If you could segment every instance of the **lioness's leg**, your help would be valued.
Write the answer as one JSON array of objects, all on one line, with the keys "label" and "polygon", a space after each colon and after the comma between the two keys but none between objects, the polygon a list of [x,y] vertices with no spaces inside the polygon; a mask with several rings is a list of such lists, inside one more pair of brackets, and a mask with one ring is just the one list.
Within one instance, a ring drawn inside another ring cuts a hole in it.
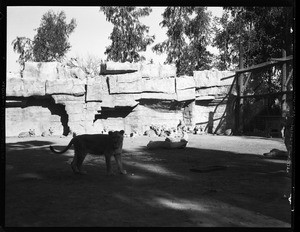
[{"label": "lioness's leg", "polygon": [[113,173],[111,169],[111,155],[109,154],[105,154],[105,158],[106,164],[107,173],[108,175],[112,175]]},{"label": "lioness's leg", "polygon": [[78,156],[77,161],[77,167],[79,171],[80,174],[87,174],[85,173],[87,172],[82,170],[82,165],[85,158],[86,157],[86,153],[82,153]]},{"label": "lioness's leg", "polygon": [[77,167],[78,159],[78,153],[77,155],[75,152],[74,157],[71,163],[71,167],[74,173],[77,174],[79,173],[79,171]]},{"label": "lioness's leg", "polygon": [[123,174],[127,174],[126,170],[123,169],[122,163],[121,154],[114,154],[115,159],[118,166],[119,171]]}]

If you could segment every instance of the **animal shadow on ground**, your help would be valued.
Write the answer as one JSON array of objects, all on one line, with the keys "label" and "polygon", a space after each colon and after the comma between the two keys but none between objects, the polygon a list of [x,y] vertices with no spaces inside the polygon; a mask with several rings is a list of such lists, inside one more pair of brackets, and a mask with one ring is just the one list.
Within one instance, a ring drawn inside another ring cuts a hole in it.
[{"label": "animal shadow on ground", "polygon": [[[6,144],[6,170],[5,225],[10,226],[241,226],[243,212],[247,215],[264,215],[290,224],[289,203],[280,199],[282,186],[286,183],[285,177],[272,174],[285,169],[285,163],[273,162],[254,155],[228,152],[190,147],[176,150],[148,150],[144,147],[123,150],[123,160],[127,175],[117,174],[113,176],[107,176],[104,157],[87,156],[83,166],[88,175],[77,175],[73,174],[69,164],[73,157],[73,148],[64,154],[54,154],[50,152],[49,147],[52,143],[47,141],[25,141]],[[191,172],[190,168],[199,168],[217,165],[226,166],[226,169],[202,173]],[[65,146],[54,146],[59,150]],[[112,158],[114,170],[116,165]],[[230,210],[237,212],[229,214]]]}]

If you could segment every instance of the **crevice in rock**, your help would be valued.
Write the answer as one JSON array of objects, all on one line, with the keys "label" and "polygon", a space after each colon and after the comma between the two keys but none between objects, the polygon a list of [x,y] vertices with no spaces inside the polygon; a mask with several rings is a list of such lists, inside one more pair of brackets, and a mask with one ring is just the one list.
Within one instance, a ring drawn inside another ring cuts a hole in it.
[{"label": "crevice in rock", "polygon": [[98,119],[119,118],[125,118],[133,111],[134,107],[118,107],[112,108],[106,107],[102,107],[100,113],[101,114],[96,114],[95,117],[94,122]]}]

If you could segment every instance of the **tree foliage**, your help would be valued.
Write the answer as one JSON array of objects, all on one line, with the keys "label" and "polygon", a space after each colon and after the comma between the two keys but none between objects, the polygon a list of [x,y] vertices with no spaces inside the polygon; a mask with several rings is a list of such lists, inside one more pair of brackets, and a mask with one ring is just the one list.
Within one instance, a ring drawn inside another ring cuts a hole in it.
[{"label": "tree foliage", "polygon": [[144,58],[138,53],[142,51],[146,51],[147,46],[153,42],[155,37],[148,35],[149,31],[149,27],[142,24],[139,20],[140,17],[148,16],[152,11],[150,7],[139,8],[135,7],[111,7],[106,6],[104,7],[100,7],[100,11],[104,13],[107,21],[111,22],[113,25],[113,30],[109,38],[112,42],[110,46],[107,47],[105,53],[107,56],[107,60],[111,60],[117,62],[135,62],[139,61]]},{"label": "tree foliage", "polygon": [[205,7],[167,7],[163,14],[163,19],[160,25],[167,28],[167,33],[168,39],[161,43],[157,44],[153,47],[153,51],[160,53],[167,52],[167,58],[165,63],[175,63],[177,70],[177,74],[181,75],[185,74],[192,75],[192,71],[197,70],[201,70],[210,68],[211,59],[212,55],[206,48],[210,41],[209,32],[210,34],[210,16]]},{"label": "tree foliage", "polygon": [[[293,54],[294,21],[293,8],[289,7],[227,7],[221,18],[215,21],[215,27],[216,35],[214,44],[220,51],[218,67],[220,70],[237,69],[240,53],[243,53],[243,57],[244,67],[247,67],[265,62],[273,58],[277,58],[282,57],[282,50],[285,49],[288,56]],[[246,89],[244,89],[244,94],[262,94],[279,91],[281,90],[281,64],[276,67],[252,72],[252,77],[249,81]],[[267,112],[271,112],[270,110],[275,104],[275,98],[278,96],[268,97],[268,108]],[[244,100],[245,110],[250,105],[260,99],[248,99]],[[286,66],[291,70],[292,66]],[[217,26],[219,23],[220,27]]]},{"label": "tree foliage", "polygon": [[214,45],[220,50],[219,63],[219,68],[222,70],[228,69],[231,65],[236,66],[238,62],[239,50],[240,43],[244,53],[245,65],[249,66],[267,61],[271,58],[282,57],[281,50],[286,49],[288,55],[292,54],[293,46],[293,9],[286,7],[226,7],[223,16],[215,23],[221,25],[221,28],[215,27],[216,35],[214,42]]},{"label": "tree foliage", "polygon": [[17,37],[16,39],[12,41],[13,50],[18,53],[20,54],[18,60],[18,61],[21,66],[21,71],[23,71],[25,63],[26,62],[30,60],[32,60],[33,55],[32,52],[32,42],[29,38],[23,37]]},{"label": "tree foliage", "polygon": [[37,33],[33,41],[33,52],[34,60],[38,62],[47,62],[59,60],[60,58],[64,57],[67,52],[72,47],[68,41],[69,36],[74,30],[76,26],[76,22],[75,19],[71,19],[71,22],[68,24],[66,21],[66,15],[64,11],[59,12],[55,13],[51,10],[47,12],[42,16],[40,27],[36,29]]},{"label": "tree foliage", "polygon": [[31,39],[24,37],[18,37],[12,41],[13,50],[20,54],[18,60],[21,66],[21,75],[24,68],[25,62],[29,61],[44,62],[56,61],[64,57],[66,53],[71,47],[70,43],[68,41],[68,37],[74,30],[76,26],[76,22],[73,18],[69,24],[66,23],[66,16],[64,12],[55,13],[50,10],[43,15],[41,21],[40,27],[36,29],[37,33],[34,37],[33,42]]}]

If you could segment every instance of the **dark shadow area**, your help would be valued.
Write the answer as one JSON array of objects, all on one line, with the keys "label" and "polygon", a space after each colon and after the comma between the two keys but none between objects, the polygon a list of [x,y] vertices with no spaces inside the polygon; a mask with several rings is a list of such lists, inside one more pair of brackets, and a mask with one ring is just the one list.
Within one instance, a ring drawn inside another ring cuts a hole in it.
[{"label": "dark shadow area", "polygon": [[39,147],[47,145],[52,145],[53,143],[48,141],[44,141],[32,140],[33,141],[28,141],[13,143],[6,143],[6,149],[11,150],[13,150],[15,148],[26,148]]},{"label": "dark shadow area", "polygon": [[[60,116],[61,123],[63,127],[63,135],[68,135],[68,134],[70,130],[68,124],[68,114],[66,113],[65,106],[61,104],[55,104],[55,102],[53,98],[49,95],[45,96],[41,96],[21,97],[6,97],[7,102],[6,103],[6,107],[9,108],[15,107],[19,107],[23,108],[33,106],[38,106],[49,109],[52,115],[56,115]],[[8,102],[11,101],[13,102]]]},{"label": "dark shadow area", "polygon": [[[142,146],[138,151],[144,158],[149,157],[144,162],[151,166],[139,165],[137,162],[130,167],[132,172],[137,173],[147,176],[151,189],[155,189],[157,179],[164,180],[165,185],[161,188],[165,190],[165,195],[170,194],[175,198],[186,199],[193,199],[204,198],[208,196],[227,204],[273,217],[286,222],[290,222],[290,207],[286,199],[282,198],[286,184],[286,164],[284,161],[280,163],[274,163],[270,160],[263,159],[262,156],[250,154],[240,154],[209,149],[202,149],[190,147],[178,151],[162,149],[154,150],[148,150]],[[190,171],[191,168],[205,168],[211,166],[225,166],[225,169],[204,173],[195,173]],[[133,163],[139,161],[133,157]],[[126,159],[126,150],[125,152],[125,161]]]},{"label": "dark shadow area", "polygon": [[239,136],[242,137],[244,139],[258,139],[272,141],[280,141],[284,140],[282,138],[272,137],[268,138],[259,136],[251,136],[245,135],[243,136]]},{"label": "dark shadow area", "polygon": [[244,99],[244,134],[253,135],[262,135],[266,137],[271,137],[269,136],[280,138],[282,137],[281,132],[280,132],[282,128],[283,124],[283,119],[281,115],[281,110],[279,105],[274,103],[278,100],[275,96],[271,97],[266,98],[251,99]]},{"label": "dark shadow area", "polygon": [[152,99],[140,99],[139,102],[139,104],[152,109],[162,111],[166,111],[179,110],[187,105],[190,102],[179,102],[174,100],[170,100]]},{"label": "dark shadow area", "polygon": [[105,63],[101,63],[100,67],[100,71],[99,75],[116,75],[130,73],[136,72],[139,70],[107,70],[107,65]]},{"label": "dark shadow area", "polygon": [[211,133],[212,135],[213,131],[213,127],[214,117],[214,112],[209,112],[209,114],[207,126],[205,129],[206,131],[207,129],[207,133]]},{"label": "dark shadow area", "polygon": [[[210,133],[217,133],[220,129],[223,133],[226,129],[234,129],[235,127],[235,123],[234,116],[235,118],[234,111],[234,107],[236,99],[236,96],[231,92],[235,91],[234,92],[236,91],[235,85],[236,81],[236,77],[234,77],[233,81],[228,90],[227,94],[220,99],[215,108],[214,111],[209,113],[209,119],[208,130],[210,130],[209,134]],[[217,111],[218,107],[223,103],[224,104],[225,102],[226,106],[226,107],[220,119],[220,121],[216,127],[215,131],[213,131],[213,123],[214,115]]]},{"label": "dark shadow area", "polygon": [[124,118],[125,118],[133,111],[134,107],[118,107],[112,108],[106,107],[102,107],[101,109],[101,113],[96,115],[95,114],[95,118],[94,122],[99,119],[117,118],[119,117]]},{"label": "dark shadow area", "polygon": [[[235,123],[234,116],[235,118],[234,111],[234,105],[236,100],[236,96],[231,93],[233,91],[234,83],[236,82],[233,82],[228,91],[228,93],[221,97],[211,100],[196,100],[196,105],[205,106],[207,106],[206,107],[215,105],[214,110],[209,112],[208,121],[206,122],[196,123],[196,125],[201,125],[206,124],[206,126],[204,130],[208,133],[214,134],[218,133],[222,134],[227,129],[234,129]],[[226,104],[226,105],[225,109],[221,117],[217,117],[215,116],[218,109],[222,104]],[[217,125],[215,127],[214,124],[217,121],[219,121]]]},{"label": "dark shadow area", "polygon": [[[84,165],[87,175],[77,175],[73,174],[69,164],[73,157],[73,148],[61,155],[51,153],[48,146],[52,143],[48,141],[23,141],[6,144],[6,179],[5,218],[7,226],[242,226],[241,222],[248,219],[248,213],[255,217],[259,214],[290,223],[289,205],[287,199],[281,199],[281,191],[285,182],[284,175],[279,176],[272,173],[285,169],[285,163],[272,163],[255,155],[243,154],[191,147],[174,150],[147,150],[145,146],[140,147],[136,146],[124,149],[123,154],[124,167],[127,171],[128,175],[105,176],[105,162],[103,157],[87,156]],[[227,169],[203,173],[190,172],[190,168],[210,166],[226,165]],[[116,169],[116,162],[112,159],[113,168]],[[66,146],[54,146],[60,150]],[[20,146],[27,149],[18,149]],[[262,221],[257,224],[262,225]]]},{"label": "dark shadow area", "polygon": [[15,179],[15,174],[30,173],[42,174],[50,170],[51,166],[55,174],[55,170],[56,164],[58,167],[64,164],[63,163],[67,161],[67,157],[54,154],[50,152],[49,145],[53,145],[53,142],[46,141],[28,140],[30,141],[25,141],[13,143],[6,143],[6,165],[12,166],[14,168],[6,172],[6,176],[7,182],[10,178]]}]

